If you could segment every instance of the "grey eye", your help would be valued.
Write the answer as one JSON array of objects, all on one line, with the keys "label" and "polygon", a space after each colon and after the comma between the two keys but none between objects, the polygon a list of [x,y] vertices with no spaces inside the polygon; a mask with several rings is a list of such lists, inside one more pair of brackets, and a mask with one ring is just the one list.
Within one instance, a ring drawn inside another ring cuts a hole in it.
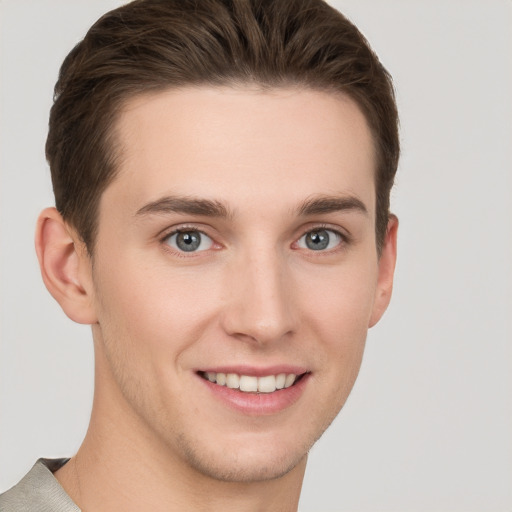
[{"label": "grey eye", "polygon": [[213,244],[213,242],[211,238],[197,230],[189,230],[185,231],[178,231],[169,236],[167,240],[168,245],[177,250],[183,252],[197,252],[207,250],[211,248]]},{"label": "grey eye", "polygon": [[339,245],[342,240],[341,235],[332,230],[326,229],[317,229],[308,232],[299,239],[298,244],[299,247],[315,251],[321,251],[327,249],[331,249]]}]

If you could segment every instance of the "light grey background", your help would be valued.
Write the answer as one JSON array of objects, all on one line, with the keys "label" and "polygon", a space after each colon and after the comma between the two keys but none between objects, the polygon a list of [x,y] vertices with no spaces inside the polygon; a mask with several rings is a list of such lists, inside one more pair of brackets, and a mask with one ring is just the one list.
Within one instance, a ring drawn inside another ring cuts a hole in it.
[{"label": "light grey background", "polygon": [[[359,26],[395,78],[402,123],[403,153],[392,206],[401,219],[399,253],[394,300],[383,321],[371,331],[360,377],[341,415],[311,453],[301,504],[301,511],[508,511],[512,510],[512,114],[512,3],[508,0],[341,0],[332,2]],[[53,85],[62,59],[100,14],[122,2],[111,0],[5,0],[0,3],[1,26],[0,243],[0,492],[14,484],[39,456],[53,457],[74,454],[85,432],[92,398],[92,346],[88,327],[75,325],[62,314],[41,283],[33,246],[33,227],[39,210],[52,202],[49,172],[44,159],[44,145]]]}]

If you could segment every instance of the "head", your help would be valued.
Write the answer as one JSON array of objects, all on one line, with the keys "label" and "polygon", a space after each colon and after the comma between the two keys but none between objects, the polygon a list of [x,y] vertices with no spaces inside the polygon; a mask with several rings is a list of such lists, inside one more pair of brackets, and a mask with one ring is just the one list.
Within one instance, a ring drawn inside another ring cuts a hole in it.
[{"label": "head", "polygon": [[357,28],[340,13],[320,0],[265,1],[179,0],[138,0],[104,15],[65,59],[55,89],[55,102],[51,112],[46,151],[51,170],[57,209],[68,223],[76,229],[92,255],[98,220],[98,205],[103,192],[119,171],[122,155],[117,146],[115,126],[120,112],[127,101],[141,94],[188,86],[233,86],[248,85],[264,89],[298,87],[346,95],[356,103],[364,115],[371,131],[376,160],[375,172],[376,208],[376,247],[379,252],[388,225],[390,192],[397,167],[399,154],[398,119],[391,78]]},{"label": "head", "polygon": [[398,159],[397,117],[390,78],[355,27],[325,3],[315,0],[286,1],[152,0],[133,2],[102,17],[65,60],[57,86],[47,146],[58,211],[41,216],[37,245],[45,282],[70,318],[93,326],[96,362],[95,429],[110,425],[97,439],[109,436],[114,424],[117,435],[109,443],[141,442],[154,460],[163,461],[163,452],[185,473],[191,470],[222,480],[243,482],[279,478],[304,464],[307,451],[341,409],[357,376],[368,328],[378,322],[390,299],[395,257],[396,219],[389,215],[389,194]]}]

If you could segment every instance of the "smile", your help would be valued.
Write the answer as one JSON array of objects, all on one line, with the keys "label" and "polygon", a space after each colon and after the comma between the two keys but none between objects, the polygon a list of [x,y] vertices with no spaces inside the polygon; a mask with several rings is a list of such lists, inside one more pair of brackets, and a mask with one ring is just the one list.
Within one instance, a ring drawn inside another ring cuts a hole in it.
[{"label": "smile", "polygon": [[281,373],[276,375],[268,375],[259,377],[246,375],[240,375],[235,373],[207,372],[201,372],[200,375],[212,383],[246,393],[272,393],[279,390],[288,388],[295,384],[303,375]]}]

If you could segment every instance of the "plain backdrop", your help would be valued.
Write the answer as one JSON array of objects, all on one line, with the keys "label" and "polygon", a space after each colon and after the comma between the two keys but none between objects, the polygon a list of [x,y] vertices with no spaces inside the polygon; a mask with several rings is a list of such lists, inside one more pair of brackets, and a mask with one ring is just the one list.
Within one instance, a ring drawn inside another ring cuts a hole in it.
[{"label": "plain backdrop", "polygon": [[[343,411],[311,453],[300,506],[302,512],[330,511],[494,511],[512,511],[512,77],[512,3],[508,0],[341,0],[332,2],[359,26],[394,77],[401,116],[403,152],[392,203],[400,219],[399,254],[394,300],[381,323],[371,331],[359,379]],[[69,321],[43,287],[33,248],[34,224],[39,210],[53,202],[44,146],[53,87],[61,61],[99,15],[122,2],[110,0],[3,0],[0,4],[1,23],[0,334],[0,492],[15,484],[39,456],[56,457],[74,454],[85,432],[91,405],[93,369],[90,330]]]}]

